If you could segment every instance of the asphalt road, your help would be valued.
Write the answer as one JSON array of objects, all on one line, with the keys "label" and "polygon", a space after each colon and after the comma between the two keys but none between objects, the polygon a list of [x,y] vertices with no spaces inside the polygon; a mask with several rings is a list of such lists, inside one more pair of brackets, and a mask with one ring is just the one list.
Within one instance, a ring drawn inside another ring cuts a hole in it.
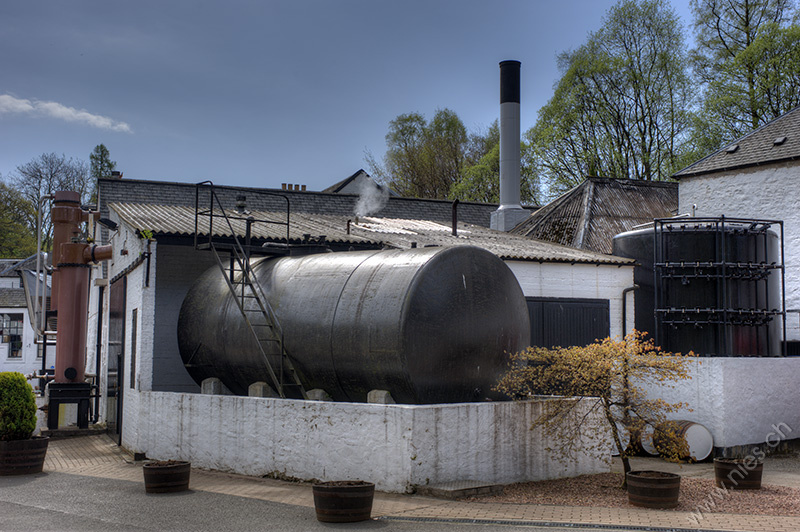
[{"label": "asphalt road", "polygon": [[[0,531],[112,532],[121,531],[185,531],[189,532],[306,531],[372,530],[405,532],[418,530],[449,532],[460,530],[475,532],[511,530],[566,532],[601,530],[591,527],[544,527],[495,523],[483,524],[437,521],[373,520],[358,523],[340,524],[321,523],[316,520],[313,509],[235,496],[190,490],[172,494],[145,494],[141,483],[79,476],[61,473],[44,473],[30,476],[0,477]],[[605,532],[613,532],[613,528],[601,528]]]}]

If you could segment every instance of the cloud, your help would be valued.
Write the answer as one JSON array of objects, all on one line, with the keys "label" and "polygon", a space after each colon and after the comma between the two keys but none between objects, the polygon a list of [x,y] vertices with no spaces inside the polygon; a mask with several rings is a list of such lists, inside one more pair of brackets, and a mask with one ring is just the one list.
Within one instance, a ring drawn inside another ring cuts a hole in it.
[{"label": "cloud", "polygon": [[0,114],[24,113],[50,117],[70,122],[77,122],[101,129],[128,133],[132,133],[130,126],[124,122],[116,121],[111,118],[66,106],[56,102],[22,99],[16,98],[7,94],[0,94]]}]

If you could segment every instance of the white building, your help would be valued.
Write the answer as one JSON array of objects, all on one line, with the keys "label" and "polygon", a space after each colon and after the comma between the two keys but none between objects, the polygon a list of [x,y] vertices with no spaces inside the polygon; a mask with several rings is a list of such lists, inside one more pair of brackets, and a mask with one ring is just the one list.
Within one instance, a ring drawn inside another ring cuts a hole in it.
[{"label": "white building", "polygon": [[[27,259],[0,259],[0,371],[16,371],[24,374],[39,373],[42,368],[42,345],[38,340],[31,322],[31,315],[28,308],[28,298],[19,272],[29,269],[35,269],[35,256]],[[55,362],[55,345],[48,345],[46,368],[50,368]],[[38,390],[38,381],[32,381],[34,388]]]}]

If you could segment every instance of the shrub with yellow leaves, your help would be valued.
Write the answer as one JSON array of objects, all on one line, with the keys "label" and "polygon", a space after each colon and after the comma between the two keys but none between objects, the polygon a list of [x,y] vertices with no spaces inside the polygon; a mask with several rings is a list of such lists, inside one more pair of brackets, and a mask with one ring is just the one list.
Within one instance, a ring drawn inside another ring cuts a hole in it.
[{"label": "shrub with yellow leaves", "polygon": [[551,348],[531,347],[512,356],[509,368],[494,389],[516,400],[545,395],[574,397],[573,401],[547,401],[542,414],[534,421],[532,428],[540,428],[545,435],[559,442],[558,449],[550,449],[560,461],[571,460],[587,441],[602,441],[609,428],[626,473],[631,470],[628,458],[632,452],[628,441],[624,441],[623,432],[633,435],[641,434],[647,425],[658,431],[659,450],[667,459],[676,460],[687,454],[686,443],[666,421],[668,414],[688,407],[684,402],[670,403],[658,398],[648,397],[645,388],[656,385],[673,388],[675,382],[690,378],[687,361],[693,353],[685,355],[663,352],[651,339],[645,340],[645,334],[634,330],[622,340],[608,338],[583,347]]}]

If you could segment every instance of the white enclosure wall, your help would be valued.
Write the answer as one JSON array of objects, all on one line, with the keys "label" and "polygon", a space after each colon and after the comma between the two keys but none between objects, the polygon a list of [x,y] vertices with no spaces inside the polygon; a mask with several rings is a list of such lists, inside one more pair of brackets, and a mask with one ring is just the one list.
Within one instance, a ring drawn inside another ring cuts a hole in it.
[{"label": "white enclosure wall", "polygon": [[714,438],[714,446],[720,449],[740,446],[759,445],[764,448],[765,444],[775,442],[775,427],[780,427],[782,432],[781,441],[800,438],[800,387],[796,386],[800,374],[800,358],[791,357],[783,358],[716,357],[696,359],[690,362],[692,379],[676,382],[673,388],[666,386],[650,386],[647,393],[670,402],[685,402],[689,408],[670,416],[674,419],[684,419],[700,423],[710,430]]},{"label": "white enclosure wall", "polygon": [[622,306],[623,289],[633,285],[633,266],[556,263],[540,263],[528,261],[505,261],[506,265],[513,271],[526,297],[578,298],[605,299],[609,301],[610,337],[622,336],[624,330],[630,332],[634,327],[634,306],[632,293],[627,293],[626,326],[623,328]]},{"label": "white enclosure wall", "polygon": [[569,464],[558,462],[546,448],[559,446],[530,426],[548,400],[427,405],[380,405],[158,392],[130,392],[126,398],[123,445],[133,451],[146,453],[149,458],[190,460],[194,466],[257,476],[292,477],[305,480],[339,480],[356,478],[375,482],[379,490],[405,493],[415,486],[463,480],[472,480],[503,484],[609,471],[610,444],[601,444],[586,437],[584,450]]},{"label": "white enclosure wall", "polygon": [[800,195],[800,166],[795,162],[736,171],[729,173],[723,172],[707,176],[685,177],[680,180],[679,191],[679,208],[681,213],[692,213],[692,206],[696,204],[696,217],[718,216],[783,220],[785,237],[784,245],[786,274],[786,309],[790,311],[787,316],[787,340],[800,340],[800,209],[796,206]]}]

